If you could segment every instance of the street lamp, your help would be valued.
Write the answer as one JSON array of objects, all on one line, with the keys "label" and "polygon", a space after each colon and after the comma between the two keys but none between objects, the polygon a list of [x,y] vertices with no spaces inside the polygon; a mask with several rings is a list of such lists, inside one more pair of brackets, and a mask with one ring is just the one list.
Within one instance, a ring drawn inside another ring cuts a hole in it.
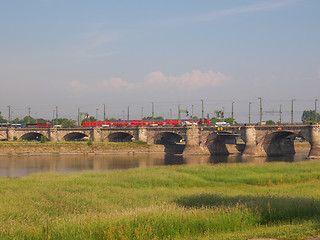
[{"label": "street lamp", "polygon": [[257,98],[260,100],[260,126],[262,123],[262,98],[260,97]]},{"label": "street lamp", "polygon": [[318,99],[315,99],[315,118],[314,116],[315,122],[317,122],[317,103]]},{"label": "street lamp", "polygon": [[234,121],[234,100],[232,103],[232,116],[231,116],[233,123]]},{"label": "street lamp", "polygon": [[294,118],[293,115],[294,113],[293,104],[296,99],[292,99],[291,102],[291,123],[292,125],[294,120],[292,119]]},{"label": "street lamp", "polygon": [[248,116],[249,120],[249,125],[251,122],[251,102],[249,102],[249,118]]},{"label": "street lamp", "polygon": [[205,101],[201,100],[202,104],[202,121],[204,118],[204,102]]}]

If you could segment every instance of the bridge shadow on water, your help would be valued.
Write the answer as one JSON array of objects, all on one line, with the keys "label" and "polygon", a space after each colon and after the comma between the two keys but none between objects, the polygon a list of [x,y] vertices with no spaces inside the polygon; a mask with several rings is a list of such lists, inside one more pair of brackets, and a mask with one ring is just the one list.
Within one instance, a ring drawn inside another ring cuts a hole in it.
[{"label": "bridge shadow on water", "polygon": [[213,194],[201,194],[199,195],[188,196],[177,199],[176,202],[179,206],[192,209],[213,208],[217,208],[225,209],[226,212],[232,209],[239,209],[237,210],[247,209],[254,215],[259,217],[258,224],[267,224],[281,222],[288,222],[306,220],[313,220],[320,221],[320,201],[316,199],[283,197],[273,196],[248,196],[242,195],[230,197],[231,196],[224,196]]},{"label": "bridge shadow on water", "polygon": [[249,157],[251,156],[243,157],[240,155],[188,155],[174,154],[166,153],[164,159],[164,165],[171,165],[194,164],[220,164],[243,163],[255,163],[278,162],[294,162],[303,161],[307,159],[307,155],[292,155],[260,157]]}]

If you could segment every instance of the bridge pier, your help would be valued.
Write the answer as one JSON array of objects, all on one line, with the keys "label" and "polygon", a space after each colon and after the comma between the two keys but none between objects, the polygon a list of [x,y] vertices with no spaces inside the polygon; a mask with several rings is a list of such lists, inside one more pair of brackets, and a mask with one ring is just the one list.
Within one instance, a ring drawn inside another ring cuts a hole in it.
[{"label": "bridge pier", "polygon": [[311,137],[311,141],[310,142],[311,147],[308,158],[320,158],[320,123],[315,123],[311,125],[310,133]]},{"label": "bridge pier", "polygon": [[15,128],[11,127],[7,129],[7,140],[9,141],[13,141],[14,140],[15,132]]},{"label": "bridge pier", "polygon": [[210,153],[207,147],[200,144],[200,136],[199,127],[197,126],[187,126],[186,129],[186,140],[185,138],[186,143],[185,148],[183,152],[184,155],[199,154],[210,154]]},{"label": "bridge pier", "polygon": [[245,135],[246,141],[245,148],[242,155],[245,156],[267,156],[266,152],[265,151],[262,146],[262,142],[261,141],[257,141],[257,135],[255,126],[251,126],[249,125],[250,126],[245,126]]}]

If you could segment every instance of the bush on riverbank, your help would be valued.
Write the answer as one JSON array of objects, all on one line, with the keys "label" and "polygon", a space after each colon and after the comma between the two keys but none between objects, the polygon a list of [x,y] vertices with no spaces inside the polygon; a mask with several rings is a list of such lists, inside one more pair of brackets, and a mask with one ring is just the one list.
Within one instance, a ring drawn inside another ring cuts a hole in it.
[{"label": "bush on riverbank", "polygon": [[309,161],[297,163],[270,163],[258,165],[246,164],[186,166],[156,167],[148,169],[135,169],[126,171],[94,172],[67,174],[44,173],[21,178],[8,179],[0,178],[0,239],[164,239],[243,239],[263,237],[283,239],[303,239],[320,234],[318,223],[320,219],[320,162]]}]

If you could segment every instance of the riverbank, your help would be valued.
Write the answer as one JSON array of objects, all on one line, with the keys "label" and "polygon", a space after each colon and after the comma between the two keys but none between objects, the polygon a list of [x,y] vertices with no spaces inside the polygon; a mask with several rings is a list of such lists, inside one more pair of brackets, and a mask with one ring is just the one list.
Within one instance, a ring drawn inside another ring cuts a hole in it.
[{"label": "riverbank", "polygon": [[95,142],[90,145],[86,142],[47,142],[43,143],[37,142],[0,142],[0,155],[35,155],[66,154],[108,154],[135,153],[164,152],[164,145],[151,145],[143,143],[113,143]]},{"label": "riverbank", "polygon": [[[165,149],[163,145],[154,145],[147,144],[140,142],[133,143],[123,142],[116,142],[118,143],[110,142],[109,143],[103,142],[93,142],[91,146],[86,142],[47,142],[43,143],[39,142],[17,141],[10,142],[4,141],[0,142],[0,155],[41,155],[64,154],[111,154],[144,153],[164,153]],[[310,148],[310,144],[306,142],[296,142],[295,145],[295,149],[297,153],[301,153],[308,154]],[[231,155],[236,155],[240,152],[236,149],[236,145],[227,144],[227,149]]]},{"label": "riverbank", "polygon": [[307,239],[320,235],[319,223],[320,219],[320,182],[319,178],[320,161],[305,161],[297,163],[231,164],[188,166],[155,167],[147,169],[133,169],[125,171],[95,172],[68,174],[42,173],[20,178],[0,178],[0,239],[222,239],[241,239],[264,238],[287,239]]}]

